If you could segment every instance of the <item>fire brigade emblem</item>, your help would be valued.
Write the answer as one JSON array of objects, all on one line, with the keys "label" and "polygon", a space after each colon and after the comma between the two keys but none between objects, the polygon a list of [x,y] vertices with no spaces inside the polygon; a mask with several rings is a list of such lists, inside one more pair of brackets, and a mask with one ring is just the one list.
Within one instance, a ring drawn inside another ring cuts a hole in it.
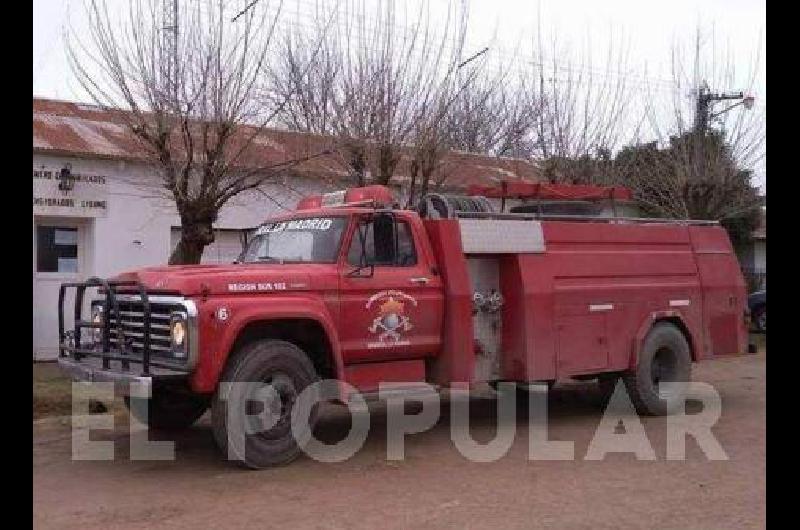
[{"label": "fire brigade emblem", "polygon": [[372,333],[377,335],[377,341],[368,343],[368,347],[382,347],[408,345],[409,341],[403,338],[403,333],[414,329],[410,319],[406,313],[409,303],[412,307],[417,305],[416,299],[400,291],[391,290],[378,292],[370,298],[365,306],[367,310],[375,308],[377,312],[374,319],[368,329]]}]

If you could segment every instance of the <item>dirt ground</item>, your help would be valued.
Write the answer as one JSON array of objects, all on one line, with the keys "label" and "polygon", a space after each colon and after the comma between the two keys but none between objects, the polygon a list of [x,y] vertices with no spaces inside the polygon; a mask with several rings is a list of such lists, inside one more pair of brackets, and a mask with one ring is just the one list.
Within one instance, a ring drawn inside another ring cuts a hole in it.
[{"label": "dirt ground", "polygon": [[[261,471],[246,471],[225,461],[214,447],[207,416],[190,430],[177,435],[175,462],[129,461],[127,449],[127,425],[117,420],[116,431],[95,432],[91,439],[116,441],[115,461],[72,461],[69,419],[56,417],[34,420],[33,470],[34,528],[234,528],[238,527],[331,528],[537,528],[761,528],[765,526],[766,423],[766,353],[695,364],[693,379],[713,384],[722,396],[723,412],[714,432],[730,460],[710,462],[692,439],[687,440],[686,461],[665,460],[665,419],[647,418],[642,420],[657,455],[657,461],[637,461],[632,454],[611,454],[600,462],[582,459],[603,413],[592,401],[590,388],[554,388],[549,405],[549,439],[575,441],[576,461],[528,461],[527,417],[520,415],[515,442],[506,456],[492,463],[473,463],[461,456],[450,440],[450,421],[443,417],[432,430],[406,437],[406,461],[386,461],[385,407],[372,405],[372,430],[365,446],[354,458],[339,464],[323,464],[303,456],[288,466]],[[487,394],[471,403],[471,432],[477,440],[488,440],[494,435],[496,402]],[[335,408],[322,420],[319,437],[342,438],[349,428],[349,419]]]},{"label": "dirt ground", "polygon": [[71,393],[71,384],[69,379],[65,378],[58,368],[57,364],[53,362],[37,363],[33,365],[33,419],[58,415],[70,414],[72,406]]}]

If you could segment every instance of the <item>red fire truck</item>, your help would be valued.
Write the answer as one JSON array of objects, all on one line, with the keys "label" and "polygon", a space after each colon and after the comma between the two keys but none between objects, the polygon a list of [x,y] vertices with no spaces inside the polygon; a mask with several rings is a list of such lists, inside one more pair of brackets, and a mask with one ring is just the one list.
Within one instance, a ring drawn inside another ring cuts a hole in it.
[{"label": "red fire truck", "polygon": [[[345,382],[363,393],[375,392],[381,383],[426,383],[441,388],[457,383],[538,382],[596,378],[604,385],[622,378],[637,409],[644,414],[666,414],[669,402],[657,389],[662,381],[689,381],[692,362],[745,352],[747,345],[745,284],[726,232],[714,222],[610,217],[542,213],[531,207],[497,212],[486,196],[498,198],[614,198],[620,189],[542,185],[504,185],[497,189],[478,189],[465,196],[426,195],[416,210],[398,209],[388,188],[371,186],[303,199],[292,212],[269,219],[258,228],[235,264],[152,267],[124,273],[112,279],[62,284],[59,300],[60,366],[78,380],[150,384],[152,399],[125,398],[132,413],[140,418],[146,407],[150,427],[173,428],[190,425],[211,406],[214,436],[223,448],[228,430],[221,382],[259,381],[272,386],[279,401],[280,420],[267,432],[249,435],[244,463],[255,468],[289,461],[301,451],[288,425],[293,402],[304,387],[321,378]],[[74,313],[63,308],[74,290]],[[89,305],[86,290],[100,293]]]}]

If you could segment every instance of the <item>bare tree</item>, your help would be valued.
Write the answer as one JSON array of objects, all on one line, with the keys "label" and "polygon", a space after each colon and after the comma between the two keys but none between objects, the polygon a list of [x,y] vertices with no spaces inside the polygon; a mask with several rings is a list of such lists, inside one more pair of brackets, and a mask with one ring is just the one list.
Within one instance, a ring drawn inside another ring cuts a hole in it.
[{"label": "bare tree", "polygon": [[514,75],[513,65],[501,63],[492,69],[485,67],[481,73],[464,85],[447,114],[446,123],[448,142],[452,148],[466,152],[526,158],[532,155],[530,142],[534,124],[541,110],[541,100],[533,96],[532,89],[525,84],[530,82],[528,76],[523,74]]},{"label": "bare tree", "polygon": [[115,110],[138,141],[152,166],[157,171],[166,194],[173,199],[181,221],[181,238],[170,258],[170,263],[199,263],[204,247],[214,241],[213,225],[221,208],[239,193],[259,188],[298,160],[270,164],[256,157],[253,141],[281,108],[281,102],[267,108],[257,99],[278,15],[262,6],[246,10],[233,20],[224,0],[204,0],[182,3],[179,20],[164,10],[160,0],[132,0],[124,12],[113,12],[103,0],[91,0],[85,5],[89,23],[88,35],[78,35],[73,31],[68,34],[68,54],[75,77],[95,103],[106,109]]},{"label": "bare tree", "polygon": [[[282,50],[271,70],[272,91],[270,96],[273,101],[289,100],[278,115],[282,123],[296,130],[329,135],[334,139],[335,148],[347,165],[356,184],[376,183],[389,184],[405,152],[413,143],[422,122],[428,130],[431,124],[444,118],[442,105],[447,103],[461,61],[467,20],[466,10],[451,2],[445,17],[433,18],[428,2],[423,2],[418,11],[398,13],[398,2],[380,1],[375,11],[369,10],[364,0],[346,0],[342,4],[330,31],[323,31],[319,22],[310,33],[297,32],[284,38]],[[309,42],[322,41],[320,53],[312,60],[308,52]]]},{"label": "bare tree", "polygon": [[532,76],[520,85],[521,97],[529,109],[526,115],[532,118],[527,155],[540,163],[545,178],[550,181],[575,183],[604,182],[607,178],[601,173],[602,167],[595,164],[595,159],[606,159],[634,134],[639,122],[631,117],[634,102],[627,48],[612,35],[609,39],[601,65],[596,68],[592,42],[587,40],[585,51],[576,58],[561,47],[554,36],[547,47],[544,43],[544,36],[540,27],[533,47],[534,53],[529,63],[532,67]]},{"label": "bare tree", "polygon": [[406,208],[414,205],[418,199],[428,193],[433,178],[447,152],[452,146],[447,135],[447,124],[445,120],[451,104],[457,96],[452,85],[447,84],[439,88],[435,101],[427,112],[420,112],[412,134],[411,144],[408,150],[408,174],[409,180],[407,189]]},{"label": "bare tree", "polygon": [[634,100],[629,75],[627,50],[611,36],[601,66],[596,68],[590,41],[583,53],[576,57],[563,48],[554,37],[547,45],[540,26],[534,34],[531,56],[515,52],[512,60],[497,62],[463,90],[451,111],[448,120],[454,147],[465,151],[529,159],[538,164],[545,179],[556,182],[603,182],[607,180],[603,165],[596,162],[607,158],[632,136],[637,124],[629,119]]},{"label": "bare tree", "polygon": [[[726,222],[734,219],[751,218],[750,225],[756,222],[761,202],[752,179],[755,171],[759,170],[766,155],[766,106],[756,106],[748,111],[744,99],[721,102],[707,112],[710,124],[700,113],[697,103],[700,91],[706,91],[710,85],[722,92],[742,86],[736,83],[746,83],[744,94],[751,94],[758,64],[757,55],[750,75],[738,79],[730,56],[707,51],[700,28],[686,62],[687,53],[677,45],[672,49],[672,82],[674,89],[666,99],[653,91],[649,91],[646,117],[650,130],[645,132],[652,140],[625,148],[616,158],[614,171],[620,181],[633,188],[640,203],[649,211],[660,216],[722,220]],[[728,110],[725,105],[735,106]]]}]

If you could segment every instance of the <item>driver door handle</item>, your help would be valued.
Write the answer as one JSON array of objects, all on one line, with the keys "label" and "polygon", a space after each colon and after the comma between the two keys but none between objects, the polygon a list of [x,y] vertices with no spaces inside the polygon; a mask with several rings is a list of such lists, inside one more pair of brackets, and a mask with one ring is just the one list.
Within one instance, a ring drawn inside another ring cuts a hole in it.
[{"label": "driver door handle", "polygon": [[425,284],[429,283],[430,279],[426,277],[412,277],[414,278],[410,278],[410,282],[416,284],[427,285]]}]

